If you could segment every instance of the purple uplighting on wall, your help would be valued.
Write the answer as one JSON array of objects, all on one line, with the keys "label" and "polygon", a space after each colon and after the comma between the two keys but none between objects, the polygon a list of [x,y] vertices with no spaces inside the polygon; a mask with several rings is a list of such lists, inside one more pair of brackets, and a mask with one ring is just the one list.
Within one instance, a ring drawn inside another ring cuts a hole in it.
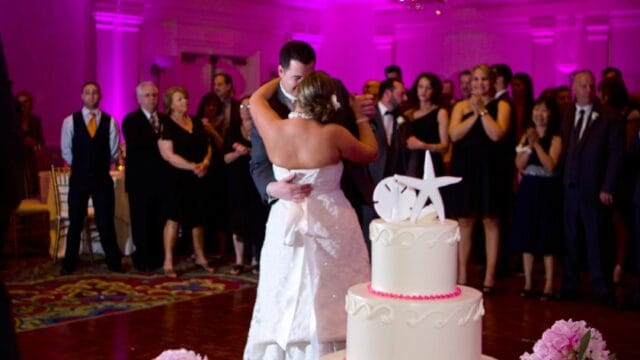
[{"label": "purple uplighting on wall", "polygon": [[[279,47],[289,39],[301,39],[313,45],[318,55],[317,67],[341,79],[352,92],[359,92],[367,79],[382,79],[384,66],[394,63],[402,67],[406,84],[410,84],[419,73],[429,71],[455,81],[459,71],[481,63],[507,63],[516,72],[528,72],[534,80],[536,94],[547,87],[568,84],[569,74],[577,69],[588,68],[598,74],[605,66],[615,66],[621,69],[631,92],[640,91],[639,47],[634,46],[640,27],[640,2],[624,0],[601,1],[587,0],[532,1],[476,0],[421,1],[419,6],[407,6],[396,0],[325,0],[305,1],[283,0],[241,0],[233,1],[165,0],[159,1],[129,0],[60,0],[56,2],[25,0],[0,3],[0,35],[4,43],[15,91],[26,89],[36,96],[35,112],[43,118],[48,145],[57,146],[62,118],[80,107],[79,88],[84,81],[97,80],[103,88],[102,107],[119,120],[136,107],[135,86],[142,80],[158,81],[161,92],[174,85],[185,85],[192,95],[192,109],[197,104],[200,95],[209,90],[209,78],[214,72],[226,69],[233,73],[239,87],[237,96],[243,95],[274,74],[277,68]],[[197,54],[199,61],[186,62],[183,54]],[[217,66],[206,59],[212,56],[221,59]]]}]

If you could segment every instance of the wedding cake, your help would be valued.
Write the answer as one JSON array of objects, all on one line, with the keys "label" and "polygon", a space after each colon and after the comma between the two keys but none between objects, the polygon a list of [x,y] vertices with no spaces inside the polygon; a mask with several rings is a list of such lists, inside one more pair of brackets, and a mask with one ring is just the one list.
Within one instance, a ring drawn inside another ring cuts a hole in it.
[{"label": "wedding cake", "polygon": [[456,285],[457,244],[459,239],[458,224],[448,219],[442,223],[434,219],[422,219],[415,224],[407,221],[399,223],[388,223],[382,220],[374,220],[370,227],[370,236],[372,243],[372,283],[359,284],[350,288],[346,297],[347,325],[346,360],[428,359],[450,360],[480,360],[482,355],[481,344],[482,316],[484,312],[481,293],[475,289]]},{"label": "wedding cake", "polygon": [[[404,360],[427,359],[450,360],[477,360],[487,358],[482,356],[482,317],[484,313],[482,294],[477,290],[464,286],[457,286],[457,262],[459,231],[457,222],[444,219],[444,209],[438,188],[459,181],[457,177],[434,177],[430,154],[426,153],[424,179],[397,176],[384,179],[376,188],[374,195],[376,210],[382,219],[374,220],[370,225],[372,276],[371,282],[353,285],[346,294],[347,329],[346,350],[326,356],[322,359],[373,360]],[[432,201],[431,214],[423,208],[428,198]]]}]

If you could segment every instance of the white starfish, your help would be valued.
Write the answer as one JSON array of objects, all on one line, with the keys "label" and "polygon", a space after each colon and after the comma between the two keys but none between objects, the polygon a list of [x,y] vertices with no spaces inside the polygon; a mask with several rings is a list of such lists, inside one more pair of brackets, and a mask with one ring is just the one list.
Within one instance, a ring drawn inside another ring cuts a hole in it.
[{"label": "white starfish", "polygon": [[441,187],[456,183],[463,179],[459,177],[444,176],[436,178],[434,171],[430,152],[426,150],[425,157],[423,179],[395,174],[394,178],[400,183],[412,188],[416,189],[419,193],[414,203],[411,215],[411,222],[416,223],[419,216],[426,203],[427,199],[431,199],[432,204],[435,208],[441,223],[445,221],[444,206],[439,189]]}]

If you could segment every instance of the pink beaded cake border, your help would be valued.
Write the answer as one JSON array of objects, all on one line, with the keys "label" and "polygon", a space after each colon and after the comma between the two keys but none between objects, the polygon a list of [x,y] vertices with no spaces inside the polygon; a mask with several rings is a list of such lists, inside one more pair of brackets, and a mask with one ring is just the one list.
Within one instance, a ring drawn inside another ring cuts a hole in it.
[{"label": "pink beaded cake border", "polygon": [[430,295],[408,295],[398,294],[380,291],[376,290],[372,288],[371,283],[367,284],[367,290],[372,294],[378,296],[397,299],[410,300],[438,300],[454,298],[460,296],[462,291],[460,287],[456,286],[455,291],[450,293]]}]

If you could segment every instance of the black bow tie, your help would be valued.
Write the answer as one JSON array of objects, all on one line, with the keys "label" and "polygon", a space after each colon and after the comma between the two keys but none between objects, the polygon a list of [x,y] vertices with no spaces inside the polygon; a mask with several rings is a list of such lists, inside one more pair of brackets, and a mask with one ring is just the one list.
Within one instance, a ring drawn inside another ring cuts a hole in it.
[{"label": "black bow tie", "polygon": [[387,115],[394,115],[394,113],[390,110],[386,110],[388,111],[385,111],[384,115],[386,116]]}]

